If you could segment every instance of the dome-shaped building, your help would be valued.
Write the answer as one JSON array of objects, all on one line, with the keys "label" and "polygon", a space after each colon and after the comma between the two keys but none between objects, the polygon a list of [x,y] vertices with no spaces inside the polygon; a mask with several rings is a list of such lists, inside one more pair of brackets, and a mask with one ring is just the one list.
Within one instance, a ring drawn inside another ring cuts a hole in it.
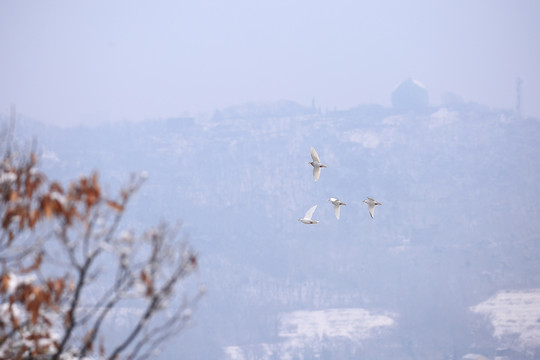
[{"label": "dome-shaped building", "polygon": [[415,110],[422,109],[428,106],[429,100],[428,92],[424,85],[418,81],[411,78],[409,78],[398,85],[392,93],[391,100],[393,107],[400,110]]}]

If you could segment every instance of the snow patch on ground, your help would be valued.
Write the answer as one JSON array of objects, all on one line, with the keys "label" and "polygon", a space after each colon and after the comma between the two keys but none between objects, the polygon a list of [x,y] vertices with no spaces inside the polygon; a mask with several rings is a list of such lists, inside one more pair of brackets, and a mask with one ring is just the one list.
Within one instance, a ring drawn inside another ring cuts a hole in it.
[{"label": "snow patch on ground", "polygon": [[393,142],[394,136],[392,129],[387,129],[379,133],[371,131],[367,131],[359,129],[355,129],[344,133],[344,140],[350,142],[360,144],[365,148],[372,149],[378,148],[377,147],[382,144],[389,144]]},{"label": "snow patch on ground", "polygon": [[459,114],[455,111],[451,111],[445,108],[441,108],[430,116],[429,127],[431,129],[439,127],[448,125],[459,121]]},{"label": "snow patch on ground", "polygon": [[252,344],[241,346],[228,346],[223,348],[226,359],[233,360],[262,359],[284,359],[303,358],[303,353],[307,351],[315,354],[321,351],[325,346],[330,345],[332,340],[347,341],[354,343],[360,343],[364,340],[377,335],[385,328],[389,328],[395,324],[395,320],[389,315],[382,314],[378,315],[361,308],[345,308],[341,309],[332,309],[309,311],[298,311],[282,314],[280,318],[279,335],[284,341],[271,344],[264,343],[260,344]]},{"label": "snow patch on ground", "polygon": [[286,314],[281,318],[281,329],[278,336],[292,340],[309,338],[321,340],[324,338],[341,337],[356,341],[367,338],[371,335],[372,331],[380,327],[389,326],[394,325],[394,320],[388,316],[382,315],[374,315],[365,309],[357,308],[352,308],[348,309],[331,309],[315,311],[297,311]]},{"label": "snow patch on ground", "polygon": [[540,346],[540,289],[531,289],[529,290],[510,290],[500,292],[494,296],[475,306],[471,307],[471,311],[476,313],[483,314],[489,318],[494,328],[493,336],[499,339],[507,335],[518,335],[519,345],[525,348]]},{"label": "snow patch on ground", "polygon": [[244,360],[245,358],[242,350],[241,347],[237,346],[228,346],[224,348],[225,355],[227,359],[234,360]]}]

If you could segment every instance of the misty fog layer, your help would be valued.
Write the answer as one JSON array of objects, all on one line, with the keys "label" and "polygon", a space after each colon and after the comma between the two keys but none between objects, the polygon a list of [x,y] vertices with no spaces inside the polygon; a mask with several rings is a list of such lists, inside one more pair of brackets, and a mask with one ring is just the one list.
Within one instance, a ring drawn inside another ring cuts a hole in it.
[{"label": "misty fog layer", "polygon": [[[516,358],[538,358],[540,304],[539,221],[540,169],[540,123],[535,119],[521,117],[513,111],[497,110],[471,103],[455,102],[445,106],[399,109],[373,105],[359,106],[346,111],[327,111],[290,102],[240,105],[216,111],[211,118],[175,118],[62,129],[23,119],[16,125],[19,138],[37,137],[41,153],[41,165],[49,175],[66,181],[97,169],[102,182],[114,190],[127,181],[129,173],[147,171],[150,177],[133,203],[127,226],[135,230],[155,221],[181,219],[201,259],[199,279],[209,291],[194,314],[195,324],[164,350],[163,359],[182,353],[189,359],[323,359],[384,358],[407,359],[458,359],[471,352],[492,358],[501,351],[512,351]],[[325,167],[318,182],[313,181],[310,148],[315,147]],[[305,225],[297,221],[315,203],[317,225]],[[369,196],[381,202],[372,220],[362,200]],[[339,221],[334,214],[331,196],[344,200]]]}]

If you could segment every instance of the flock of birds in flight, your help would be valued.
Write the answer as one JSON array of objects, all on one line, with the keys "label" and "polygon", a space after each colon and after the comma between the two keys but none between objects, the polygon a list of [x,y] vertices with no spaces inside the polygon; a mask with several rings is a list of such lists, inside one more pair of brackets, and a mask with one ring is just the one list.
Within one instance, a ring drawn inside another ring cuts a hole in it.
[{"label": "flock of birds in flight", "polygon": [[[308,163],[313,166],[313,176],[315,181],[319,180],[322,167],[323,168],[327,168],[327,166],[321,163],[320,159],[316,151],[312,146],[311,153],[312,161]],[[314,213],[318,205],[315,205],[308,209],[303,218],[297,220],[305,224],[315,224],[319,223],[319,220],[312,220],[313,213]],[[339,220],[340,216],[340,207],[347,204],[338,199],[333,197],[328,200],[334,205],[334,212],[337,219]],[[362,201],[367,204],[369,212],[372,218],[374,218],[374,211],[376,205],[382,205],[382,204],[369,197]]]}]

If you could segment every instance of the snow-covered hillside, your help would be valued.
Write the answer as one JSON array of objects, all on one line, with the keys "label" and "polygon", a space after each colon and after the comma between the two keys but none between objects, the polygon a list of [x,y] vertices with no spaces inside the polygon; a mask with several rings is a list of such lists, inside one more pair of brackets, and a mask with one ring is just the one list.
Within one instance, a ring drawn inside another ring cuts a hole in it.
[{"label": "snow-covered hillside", "polygon": [[505,343],[506,347],[517,347],[523,349],[540,348],[540,289],[530,289],[528,290],[510,290],[502,291],[491,297],[485,301],[471,308],[473,312],[485,315],[489,320],[493,327],[493,336]]},{"label": "snow-covered hillside", "polygon": [[[467,353],[480,353],[492,358],[496,348],[509,345],[498,335],[510,333],[523,335],[519,351],[537,351],[538,346],[527,333],[505,327],[498,309],[507,288],[523,293],[540,287],[540,206],[537,200],[540,193],[540,121],[518,118],[512,111],[489,109],[474,103],[403,111],[374,105],[357,107],[346,111],[323,112],[288,103],[270,105],[251,104],[222,110],[210,118],[181,118],[62,130],[22,121],[18,126],[19,136],[28,139],[36,136],[42,151],[42,165],[51,177],[66,181],[96,169],[111,192],[127,180],[131,172],[148,171],[149,179],[133,203],[125,227],[137,229],[164,219],[171,221],[182,219],[194,246],[200,253],[200,280],[207,283],[208,294],[194,315],[195,326],[187,331],[163,353],[163,359],[182,351],[189,359],[228,358],[379,358],[410,359],[460,358]],[[310,149],[314,146],[327,166],[318,182],[313,182]],[[307,226],[296,221],[313,204],[319,205],[315,214],[320,224]],[[368,195],[383,203],[372,220],[363,201]],[[334,217],[330,196],[346,202],[339,221]],[[532,323],[516,320],[513,326],[535,326],[537,315],[531,315]],[[511,298],[513,305],[525,304],[525,298]]]}]

